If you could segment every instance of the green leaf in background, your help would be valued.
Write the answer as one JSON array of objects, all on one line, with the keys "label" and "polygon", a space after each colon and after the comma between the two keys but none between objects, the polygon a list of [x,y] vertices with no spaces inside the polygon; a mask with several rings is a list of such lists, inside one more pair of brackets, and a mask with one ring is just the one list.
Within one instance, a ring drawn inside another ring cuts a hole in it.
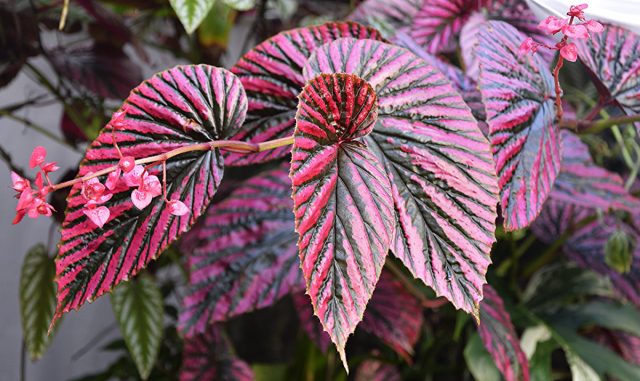
[{"label": "green leaf in background", "polygon": [[144,274],[131,281],[122,284],[115,288],[111,296],[112,306],[126,344],[142,378],[147,379],[155,363],[163,336],[163,300],[160,290],[150,276]]},{"label": "green leaf in background", "polygon": [[244,11],[254,8],[256,4],[256,0],[222,0],[223,4],[224,3],[235,10]]},{"label": "green leaf in background", "polygon": [[618,229],[610,236],[605,246],[605,263],[611,268],[620,273],[626,273],[630,271],[633,260],[634,244],[632,239],[628,233],[622,230]]},{"label": "green leaf in background", "polygon": [[221,2],[216,2],[215,4],[200,25],[198,29],[198,38],[201,44],[206,47],[218,46],[226,49],[229,38],[229,33],[233,27],[236,14],[236,12],[228,6]]},{"label": "green leaf in background", "polygon": [[49,343],[51,338],[48,334],[48,329],[56,307],[55,284],[54,280],[55,274],[55,265],[53,259],[48,256],[44,245],[38,244],[29,250],[23,263],[20,282],[20,308],[23,334],[27,350],[32,360],[36,360],[42,356]]},{"label": "green leaf in background", "polygon": [[552,380],[552,360],[551,356],[554,350],[559,347],[556,341],[552,339],[551,333],[545,325],[542,324],[537,326],[527,328],[524,332],[521,339],[521,346],[526,355],[529,360],[530,376],[530,381],[545,381]]},{"label": "green leaf in background", "polygon": [[212,8],[216,0],[170,0],[171,5],[175,11],[179,19],[186,31],[190,34],[197,28]]},{"label": "green leaf in background", "polygon": [[470,372],[476,381],[501,381],[502,379],[501,375],[495,364],[495,363],[491,356],[484,346],[478,333],[475,333],[469,340],[466,345],[464,351],[464,357]]}]

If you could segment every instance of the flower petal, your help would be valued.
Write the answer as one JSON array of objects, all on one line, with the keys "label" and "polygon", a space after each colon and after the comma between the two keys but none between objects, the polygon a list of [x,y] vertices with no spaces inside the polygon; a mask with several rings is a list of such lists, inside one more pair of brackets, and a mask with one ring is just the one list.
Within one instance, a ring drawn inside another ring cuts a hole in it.
[{"label": "flower petal", "polygon": [[604,30],[604,26],[600,23],[594,20],[590,20],[584,24],[588,30],[594,33],[599,33],[603,31]]},{"label": "flower petal", "polygon": [[561,54],[563,58],[569,61],[574,62],[577,60],[577,55],[578,57],[576,45],[572,43],[565,45],[560,51],[560,55]]},{"label": "flower petal", "polygon": [[45,148],[41,146],[36,146],[38,147],[35,147],[32,153],[29,164],[31,168],[35,168],[37,166],[43,163],[44,163],[46,156],[47,152]]},{"label": "flower petal", "polygon": [[572,38],[581,39],[585,39],[589,38],[589,34],[587,29],[584,25],[578,24],[576,25],[566,25],[562,27],[562,32],[567,36]]},{"label": "flower petal", "polygon": [[153,197],[149,193],[135,189],[134,191],[133,189],[131,196],[132,202],[136,208],[140,209],[141,210],[143,209],[151,203]]},{"label": "flower petal", "polygon": [[110,212],[108,208],[104,206],[90,209],[85,209],[83,212],[89,219],[99,227],[102,228],[109,218]]},{"label": "flower petal", "polygon": [[123,178],[127,186],[131,187],[140,185],[142,180],[142,176],[144,172],[144,167],[140,165],[136,165],[130,172],[123,174]]},{"label": "flower petal", "polygon": [[168,208],[171,214],[178,216],[182,216],[189,213],[189,209],[187,207],[182,201],[178,200],[170,200],[168,203]]}]

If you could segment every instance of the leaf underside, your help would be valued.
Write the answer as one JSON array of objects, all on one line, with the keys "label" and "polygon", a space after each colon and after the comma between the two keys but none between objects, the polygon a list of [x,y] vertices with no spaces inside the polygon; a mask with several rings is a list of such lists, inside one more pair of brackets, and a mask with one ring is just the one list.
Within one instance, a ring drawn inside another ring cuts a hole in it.
[{"label": "leaf underside", "polygon": [[484,285],[484,298],[480,305],[480,323],[478,329],[481,338],[485,346],[493,358],[497,367],[505,378],[506,381],[529,381],[529,366],[527,358],[520,345],[519,338],[512,323],[509,315],[499,294],[489,285]]},{"label": "leaf underside", "polygon": [[126,345],[139,371],[141,378],[146,380],[149,376],[158,356],[162,340],[164,328],[163,319],[164,311],[162,295],[153,278],[143,274],[135,279],[124,283],[115,288],[111,296],[112,305],[116,319],[119,324]]},{"label": "leaf underside", "polygon": [[[67,199],[68,203],[56,265],[58,288],[58,303],[54,321],[64,313],[77,308],[110,290],[117,284],[132,277],[188,229],[205,210],[216,191],[223,173],[223,161],[218,149],[206,151],[196,151],[177,156],[166,161],[167,177],[167,199],[181,199],[187,206],[191,213],[180,217],[170,214],[163,197],[157,197],[142,211],[134,207],[130,198],[131,191],[121,181],[113,191],[113,198],[104,204],[110,209],[110,217],[103,228],[99,228],[84,215],[83,210],[86,201],[80,193],[81,183],[74,185]],[[124,156],[146,157],[199,143],[226,138],[242,124],[246,109],[246,98],[239,80],[228,71],[204,65],[192,66],[179,66],[157,74],[134,89],[123,106],[126,126],[112,134],[111,125],[107,126],[88,149],[79,169],[78,177],[118,164],[119,156],[113,144],[113,135]],[[149,168],[150,174],[158,174],[159,167]]]},{"label": "leaf underside", "polygon": [[480,65],[479,87],[486,109],[490,136],[500,188],[500,198],[505,229],[514,230],[526,227],[536,218],[549,194],[560,168],[560,143],[558,128],[554,122],[555,114],[553,100],[555,96],[553,78],[545,62],[538,56],[520,56],[518,52],[520,43],[526,37],[509,24],[498,21],[488,21],[480,32],[476,52]]},{"label": "leaf underside", "polygon": [[365,142],[384,165],[391,182],[397,225],[391,251],[409,268],[413,275],[433,287],[437,294],[450,300],[455,306],[469,312],[477,312],[494,237],[497,197],[497,183],[489,145],[462,99],[449,82],[440,72],[415,55],[401,48],[372,40],[341,39],[324,46],[313,54],[304,70],[305,78],[312,78],[321,73],[345,72],[355,74],[371,83],[377,93],[379,105],[378,120],[372,133],[365,137]]},{"label": "leaf underside", "polygon": [[288,177],[288,164],[257,175],[241,184],[223,201],[212,205],[203,220],[184,236],[183,252],[189,255],[190,277],[189,291],[184,299],[180,315],[180,326],[182,331],[191,334],[205,331],[208,324],[226,320],[240,314],[267,307],[289,293],[303,289],[304,285],[300,271],[296,245],[297,237],[294,230],[293,205],[291,198],[291,183]]},{"label": "leaf underside", "polygon": [[[381,35],[374,29],[351,22],[332,22],[321,25],[295,29],[283,32],[263,42],[244,55],[231,69],[240,79],[247,93],[249,104],[246,123],[233,139],[257,143],[292,135],[294,129],[296,108],[298,104],[298,97],[305,82],[302,77],[302,68],[313,51],[323,44],[344,37],[382,39]],[[229,166],[255,164],[285,156],[290,153],[290,147],[282,147],[267,151],[248,155],[232,153],[225,155],[225,163]]]},{"label": "leaf underside", "polygon": [[300,234],[298,244],[302,271],[315,313],[335,344],[346,368],[345,344],[348,337],[359,323],[376,284],[390,246],[394,225],[390,184],[381,163],[368,149],[362,138],[372,130],[377,114],[377,100],[372,88],[366,82],[354,75],[336,74],[319,76],[309,81],[300,96],[292,154],[291,173],[296,231]]}]

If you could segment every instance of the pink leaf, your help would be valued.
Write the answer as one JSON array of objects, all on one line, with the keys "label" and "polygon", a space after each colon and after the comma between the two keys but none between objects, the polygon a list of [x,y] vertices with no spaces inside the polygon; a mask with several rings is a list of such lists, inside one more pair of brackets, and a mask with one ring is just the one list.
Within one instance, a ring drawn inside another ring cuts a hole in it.
[{"label": "pink leaf", "polygon": [[181,330],[188,333],[202,332],[209,323],[223,321],[241,314],[270,306],[287,294],[304,288],[297,255],[296,236],[294,229],[291,194],[291,183],[288,177],[288,166],[282,166],[276,169],[259,174],[236,187],[227,198],[211,207],[202,221],[184,237],[182,249],[185,253],[189,253],[190,285],[181,309],[179,323]]},{"label": "pink leaf", "polygon": [[179,381],[215,381],[220,380],[251,381],[255,379],[252,371],[248,364],[234,355],[231,344],[220,327],[216,325],[209,325],[205,333],[198,335],[185,338],[182,364],[179,376]]},{"label": "pink leaf", "polygon": [[[640,114],[640,36],[621,27],[607,25],[601,33],[594,34],[591,39],[576,41],[578,55],[590,72],[600,93],[605,96],[614,98],[618,106],[628,115]],[[635,123],[636,129],[640,134],[640,122]]]},{"label": "pink leaf", "polygon": [[372,297],[368,305],[361,325],[362,329],[378,337],[393,349],[410,364],[413,353],[413,348],[419,337],[423,321],[422,307],[420,301],[404,288],[401,282],[396,279],[388,271],[383,271]]},{"label": "pink leaf", "polygon": [[[56,263],[58,290],[58,303],[54,322],[64,313],[80,307],[88,300],[92,300],[109,291],[117,284],[135,275],[189,228],[205,210],[216,191],[221,180],[223,167],[221,154],[217,149],[187,153],[167,160],[167,198],[183,200],[190,208],[189,217],[175,217],[168,209],[163,197],[156,197],[142,211],[136,208],[130,199],[131,191],[122,181],[112,191],[113,197],[103,204],[110,210],[111,218],[102,228],[98,228],[84,213],[86,200],[79,194],[82,186],[78,183],[71,189],[65,219],[62,225],[62,238]],[[88,149],[77,176],[119,165],[120,157],[113,143],[114,136],[124,156],[145,157],[200,143],[227,138],[242,124],[247,105],[246,98],[239,80],[226,70],[204,65],[191,66],[179,66],[157,74],[134,89],[121,109],[126,113],[124,125],[112,133],[111,124],[106,127]],[[181,126],[196,122],[203,127],[197,131],[185,132]],[[148,169],[156,175],[161,169],[157,166]]]},{"label": "pink leaf", "polygon": [[441,73],[422,59],[402,48],[371,40],[342,39],[321,47],[313,54],[304,70],[305,78],[312,78],[321,73],[343,72],[357,75],[370,82],[377,92],[380,109],[374,131],[363,140],[384,165],[391,182],[397,223],[396,234],[392,243],[393,253],[401,259],[414,275],[433,288],[439,296],[445,296],[457,307],[476,314],[489,261],[489,255],[494,238],[497,196],[497,182],[489,145],[463,100]]},{"label": "pink leaf", "polygon": [[298,245],[302,270],[314,310],[337,348],[346,369],[347,365],[344,349],[347,339],[360,321],[377,282],[394,233],[394,222],[390,184],[383,165],[361,139],[372,130],[377,114],[377,99],[372,87],[357,76],[346,74],[319,75],[308,82],[300,96],[292,154],[291,173],[296,231],[299,235]]},{"label": "pink leaf", "polygon": [[480,66],[479,88],[487,111],[487,120],[499,182],[501,203],[505,229],[514,230],[526,227],[536,218],[550,192],[560,167],[559,131],[554,121],[554,81],[546,63],[537,55],[519,56],[519,45],[526,37],[510,25],[500,21],[489,21],[479,34],[479,44],[476,51]]},{"label": "pink leaf", "polygon": [[505,309],[502,299],[492,287],[487,284],[484,287],[484,298],[480,306],[480,323],[478,328],[480,336],[485,346],[493,358],[496,365],[504,377],[506,381],[529,381],[529,366],[527,358],[520,345],[519,338],[511,321],[509,314]]},{"label": "pink leaf", "polygon": [[[378,31],[352,22],[339,22],[295,29],[283,32],[261,43],[242,57],[231,70],[240,79],[247,93],[249,104],[246,123],[232,139],[249,141],[256,143],[292,135],[294,128],[294,118],[298,101],[297,98],[304,84],[302,76],[302,68],[307,59],[315,49],[325,43],[344,37],[382,39]],[[290,147],[282,147],[276,149],[249,155],[231,153],[226,155],[225,161],[227,165],[243,165],[259,163],[285,156],[290,152]]]}]

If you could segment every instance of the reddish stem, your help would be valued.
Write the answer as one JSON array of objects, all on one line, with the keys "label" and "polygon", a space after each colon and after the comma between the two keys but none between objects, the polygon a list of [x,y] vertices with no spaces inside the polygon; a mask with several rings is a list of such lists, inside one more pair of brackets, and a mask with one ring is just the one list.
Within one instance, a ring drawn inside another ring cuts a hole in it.
[{"label": "reddish stem", "polygon": [[556,116],[558,121],[562,120],[563,113],[562,102],[562,96],[561,98],[562,90],[560,85],[559,76],[559,72],[562,67],[564,62],[564,58],[560,55],[555,67],[553,71],[555,86],[555,93]]}]

